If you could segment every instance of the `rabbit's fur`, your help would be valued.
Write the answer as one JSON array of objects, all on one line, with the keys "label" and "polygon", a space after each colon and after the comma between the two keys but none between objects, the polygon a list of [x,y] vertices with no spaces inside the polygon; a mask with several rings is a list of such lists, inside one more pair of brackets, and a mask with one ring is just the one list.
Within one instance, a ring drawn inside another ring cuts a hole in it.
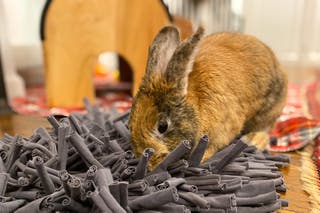
[{"label": "rabbit's fur", "polygon": [[210,139],[204,158],[207,158],[226,145],[240,133],[245,134],[260,131],[269,131],[280,114],[284,105],[287,91],[287,77],[271,49],[263,43],[254,37],[237,33],[218,33],[203,38],[204,30],[200,27],[195,34],[181,42],[177,28],[168,25],[162,29],[155,38],[150,48],[146,74],[134,99],[129,122],[132,138],[133,151],[139,156],[147,146],[156,150],[150,161],[152,169],[171,151],[183,140],[188,139],[195,145],[203,134],[208,134]]}]

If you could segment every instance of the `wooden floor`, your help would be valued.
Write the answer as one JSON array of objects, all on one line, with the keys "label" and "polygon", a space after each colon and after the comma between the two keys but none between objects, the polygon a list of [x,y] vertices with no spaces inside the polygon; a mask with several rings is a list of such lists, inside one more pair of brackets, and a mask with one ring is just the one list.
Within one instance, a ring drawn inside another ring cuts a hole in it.
[{"label": "wooden floor", "polygon": [[[296,153],[290,153],[292,160],[291,165],[287,168],[282,170],[287,188],[287,192],[284,194],[282,194],[282,197],[289,200],[289,207],[284,209],[278,212],[286,213],[293,212],[301,212],[306,213],[310,212],[311,207],[308,201],[308,196],[302,189],[300,178],[300,173],[304,171],[299,170],[301,165],[300,160],[300,155]],[[7,116],[0,116],[0,137],[5,133],[13,134],[19,134],[23,136],[30,136],[35,129],[39,127],[49,127],[49,125],[45,118],[17,115],[11,115]]]},{"label": "wooden floor", "polygon": [[291,163],[289,167],[285,169],[282,170],[287,188],[287,192],[286,193],[281,195],[282,198],[289,200],[289,207],[288,207],[283,210],[282,210],[278,212],[285,213],[293,212],[298,213],[307,213],[311,212],[311,207],[309,202],[308,201],[308,194],[302,190],[302,188],[300,178],[301,169],[300,155],[297,153],[290,153],[291,159]]}]

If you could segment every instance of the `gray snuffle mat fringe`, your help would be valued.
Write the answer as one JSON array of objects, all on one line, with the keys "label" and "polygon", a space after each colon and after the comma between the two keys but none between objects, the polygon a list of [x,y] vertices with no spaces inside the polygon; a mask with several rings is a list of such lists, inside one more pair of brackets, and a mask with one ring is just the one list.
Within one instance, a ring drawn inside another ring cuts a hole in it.
[{"label": "gray snuffle mat fringe", "polygon": [[119,116],[113,108],[108,113],[100,111],[97,106],[92,106],[85,101],[88,114],[73,113],[68,117],[63,118],[58,121],[53,116],[49,116],[48,120],[53,127],[51,132],[41,127],[36,129],[31,137],[27,138],[5,134],[0,142],[0,212],[34,213],[47,212],[77,212],[81,213],[110,212],[138,212],[142,213],[171,212],[175,213],[196,212],[228,213],[273,212],[288,205],[288,201],[280,198],[278,192],[285,192],[286,189],[282,175],[277,169],[288,166],[290,160],[288,156],[282,155],[271,155],[267,152],[262,152],[238,139],[231,142],[229,146],[214,155],[205,162],[200,163],[209,139],[205,134],[201,139],[188,159],[180,159],[192,150],[189,141],[182,141],[153,171],[147,172],[148,161],[152,157],[154,150],[150,148],[145,149],[141,157],[136,159],[131,149],[130,134],[127,124],[130,112]]}]

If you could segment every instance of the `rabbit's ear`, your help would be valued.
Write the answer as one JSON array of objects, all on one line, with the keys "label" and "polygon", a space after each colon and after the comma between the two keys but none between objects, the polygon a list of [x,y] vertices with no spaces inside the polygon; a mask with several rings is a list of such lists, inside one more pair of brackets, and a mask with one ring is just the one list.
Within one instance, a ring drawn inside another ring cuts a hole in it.
[{"label": "rabbit's ear", "polygon": [[188,82],[188,76],[191,71],[192,71],[194,59],[197,51],[197,47],[200,41],[204,34],[204,29],[201,27],[199,27],[196,32],[192,36],[180,43],[176,50],[172,56],[171,59],[168,64],[166,71],[165,76],[168,82],[176,82],[179,89],[182,89],[182,91],[185,95],[187,90]]},{"label": "rabbit's ear", "polygon": [[180,37],[179,32],[177,28],[173,26],[166,26],[157,34],[152,43],[149,49],[149,54],[147,64],[147,73],[156,72],[162,73],[165,72],[166,68],[171,57],[178,46],[180,42]]}]

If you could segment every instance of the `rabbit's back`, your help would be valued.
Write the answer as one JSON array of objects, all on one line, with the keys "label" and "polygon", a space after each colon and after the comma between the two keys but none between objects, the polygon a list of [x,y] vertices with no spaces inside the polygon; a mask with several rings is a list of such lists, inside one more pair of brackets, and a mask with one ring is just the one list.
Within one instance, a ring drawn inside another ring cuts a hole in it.
[{"label": "rabbit's back", "polygon": [[236,134],[241,132],[246,133],[254,131],[266,130],[272,126],[276,119],[280,114],[285,101],[287,81],[286,74],[281,68],[271,49],[254,37],[237,33],[219,33],[203,38],[200,44],[194,63],[193,70],[190,74],[188,84],[188,100],[192,105],[196,107],[201,128],[200,132],[208,132],[214,139],[217,134],[226,134],[220,139],[223,144]]}]

